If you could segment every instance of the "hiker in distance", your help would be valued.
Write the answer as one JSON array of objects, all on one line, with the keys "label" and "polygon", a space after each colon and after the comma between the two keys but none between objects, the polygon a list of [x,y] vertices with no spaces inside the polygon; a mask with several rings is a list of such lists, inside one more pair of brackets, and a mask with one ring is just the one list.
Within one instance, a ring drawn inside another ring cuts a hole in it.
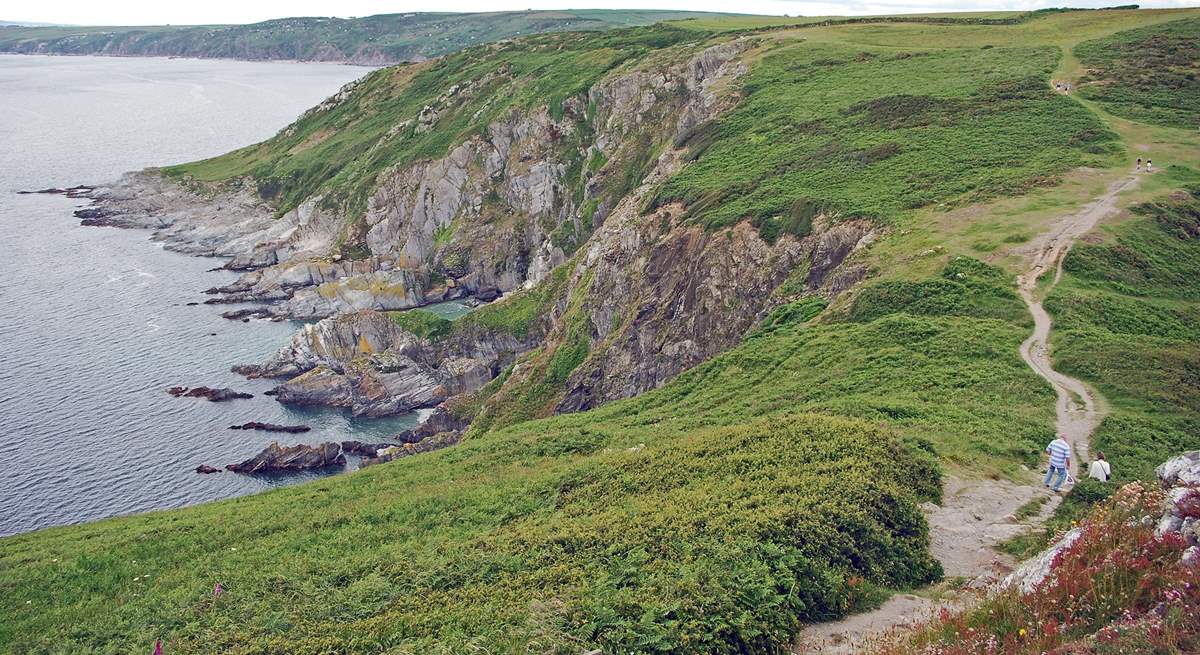
[{"label": "hiker in distance", "polygon": [[[1049,455],[1049,465],[1043,484],[1057,493],[1060,489],[1067,476],[1067,471],[1070,465],[1071,447],[1061,436],[1058,436],[1046,446],[1046,451]],[[1053,487],[1051,484],[1053,478]]]},{"label": "hiker in distance", "polygon": [[1089,477],[1106,483],[1111,477],[1111,465],[1106,460],[1103,451],[1097,451],[1096,459],[1092,462],[1089,468]]}]

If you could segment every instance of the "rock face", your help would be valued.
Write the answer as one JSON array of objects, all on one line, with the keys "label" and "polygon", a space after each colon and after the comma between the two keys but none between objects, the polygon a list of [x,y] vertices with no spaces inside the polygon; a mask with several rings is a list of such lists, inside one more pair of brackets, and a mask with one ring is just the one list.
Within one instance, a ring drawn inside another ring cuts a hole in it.
[{"label": "rock face", "polygon": [[[513,370],[493,402],[504,403],[507,388],[546,380],[545,361],[564,348],[574,366],[557,370],[545,412],[574,412],[653,389],[684,370],[734,345],[773,307],[789,299],[775,292],[786,281],[791,292],[835,296],[866,273],[846,260],[876,236],[870,223],[815,218],[811,235],[765,241],[749,223],[710,233],[688,221],[681,206],[664,206],[648,216],[643,209],[654,188],[685,163],[683,143],[738,100],[737,80],[747,68],[740,58],[756,41],[743,37],[710,47],[688,46],[652,66],[624,68],[563,102],[554,116],[547,107],[507,111],[446,149],[445,155],[398,164],[377,174],[360,215],[347,216],[345,207],[314,194],[277,219],[249,179],[197,195],[151,171],[127,176],[113,186],[90,193],[96,203],[81,211],[99,224],[154,229],[154,238],[181,252],[231,257],[224,267],[243,272],[234,283],[209,290],[210,303],[262,303],[261,307],[228,311],[229,318],[320,318],[264,362],[234,368],[247,376],[282,378],[269,394],[285,404],[345,407],[357,416],[384,416],[432,406],[477,391],[504,370]],[[500,299],[540,285],[545,298],[527,330],[511,331],[475,325],[430,339],[408,334],[383,313],[452,298]],[[446,127],[438,123],[466,98],[483,97],[504,69],[453,86],[414,116],[396,116],[397,125],[371,147],[392,148],[407,135]],[[329,111],[355,92],[353,85],[312,111]],[[435,437],[440,430],[421,434],[412,444]]]},{"label": "rock face", "polygon": [[1187,541],[1188,546],[1182,557],[1183,561],[1193,566],[1200,566],[1200,451],[1189,451],[1164,463],[1155,470],[1166,495],[1165,507],[1156,525],[1156,533],[1161,536],[1170,533],[1177,534]]},{"label": "rock face", "polygon": [[334,442],[328,442],[313,446],[301,444],[288,447],[281,446],[276,441],[257,455],[240,463],[227,465],[226,470],[241,473],[263,473],[306,470],[345,465],[346,461],[339,444]]},{"label": "rock face", "polygon": [[219,402],[236,399],[248,399],[254,396],[248,393],[240,392],[227,388],[216,389],[207,387],[196,387],[192,388],[177,386],[168,389],[167,392],[171,395],[176,397],[203,398],[212,402]]},{"label": "rock face", "polygon": [[274,432],[293,433],[303,433],[311,430],[310,426],[304,425],[289,426],[253,421],[238,425],[233,425],[228,428],[232,430],[254,430]]},{"label": "rock face", "polygon": [[[714,87],[745,72],[738,58],[749,42],[739,40],[707,48],[688,59],[646,70],[636,69],[603,79],[585,93],[563,100],[563,116],[552,117],[547,108],[504,113],[484,130],[451,147],[445,156],[395,167],[381,173],[361,219],[352,220],[314,195],[277,219],[250,180],[197,195],[151,170],[133,174],[88,194],[96,203],[78,213],[88,224],[151,229],[165,247],[187,253],[231,257],[225,267],[247,272],[232,284],[210,290],[217,302],[267,302],[267,316],[315,319],[355,310],[399,310],[448,299],[479,295],[487,297],[536,284],[584,242],[629,190],[625,162],[641,162],[652,143],[679,138],[726,106]],[[498,71],[452,87],[415,117],[398,117],[398,125],[374,146],[389,147],[412,126],[419,130],[441,129],[438,118],[468,97],[484,97],[495,78],[509,73]],[[355,90],[350,86],[313,111],[333,109]],[[580,162],[609,162],[585,167],[580,178]]]},{"label": "rock face", "polygon": [[489,381],[518,353],[528,349],[530,342],[505,334],[484,330],[467,330],[450,338],[433,341],[418,337],[402,329],[384,313],[365,311],[341,315],[305,326],[282,348],[262,364],[235,367],[233,371],[253,377],[286,377],[290,379],[266,393],[284,404],[344,407],[359,416],[385,416],[437,405],[451,396],[476,391]]},{"label": "rock face", "polygon": [[1015,587],[1023,594],[1031,593],[1040,583],[1048,577],[1056,560],[1061,552],[1072,546],[1082,533],[1081,528],[1074,528],[1065,534],[1054,544],[1035,557],[1028,560],[1023,563],[999,583],[998,589],[1002,590]]},{"label": "rock face", "polygon": [[390,446],[386,448],[379,449],[375,457],[365,459],[361,462],[361,466],[368,466],[387,462],[406,457],[455,445],[459,442],[461,435],[453,432],[441,432],[412,443]]}]

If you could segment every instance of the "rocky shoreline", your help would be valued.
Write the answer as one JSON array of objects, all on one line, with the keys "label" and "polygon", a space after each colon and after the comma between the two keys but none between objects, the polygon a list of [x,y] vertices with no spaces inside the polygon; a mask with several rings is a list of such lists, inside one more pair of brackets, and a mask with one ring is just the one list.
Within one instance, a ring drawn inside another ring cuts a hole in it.
[{"label": "rocky shoreline", "polygon": [[[874,242],[879,229],[869,221],[813,215],[809,230],[765,236],[747,221],[714,232],[691,223],[681,205],[668,203],[648,211],[655,189],[685,164],[689,141],[735,100],[716,91],[747,71],[740,59],[751,43],[741,39],[701,49],[661,69],[622,71],[563,101],[561,117],[543,107],[509,110],[438,157],[399,164],[381,173],[361,208],[351,216],[345,203],[329,202],[318,192],[281,209],[266,201],[259,182],[246,177],[210,184],[156,169],[127,174],[111,185],[78,192],[93,202],[75,212],[84,225],[144,229],[167,249],[191,255],[227,258],[220,268],[240,273],[236,281],[207,289],[205,305],[232,305],[222,315],[232,320],[313,320],[266,360],[233,366],[235,374],[280,380],[266,394],[287,405],[343,408],[360,417],[383,417],[425,408],[446,409],[508,372],[495,400],[503,403],[505,389],[545,383],[545,360],[559,350],[576,358],[554,381],[541,414],[582,411],[658,387],[681,372],[735,345],[773,308],[802,296],[834,297],[868,274],[852,255]],[[527,292],[518,325],[507,315],[457,324],[447,332],[414,335],[387,313],[454,299],[501,303]],[[413,117],[400,117],[395,132],[430,130],[469,95],[486,93],[487,78],[455,85]],[[455,442],[465,425],[404,442],[406,453]],[[330,111],[356,91],[349,87],[310,112]],[[669,144],[663,152],[643,153],[652,142]]]}]

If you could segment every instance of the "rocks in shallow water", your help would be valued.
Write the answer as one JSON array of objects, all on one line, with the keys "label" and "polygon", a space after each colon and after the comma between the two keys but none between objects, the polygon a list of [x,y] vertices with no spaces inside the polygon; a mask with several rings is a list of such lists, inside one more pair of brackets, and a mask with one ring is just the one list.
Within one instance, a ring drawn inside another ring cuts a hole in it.
[{"label": "rocks in shallow water", "polygon": [[74,216],[81,219],[81,225],[86,226],[117,227],[121,226],[122,222],[113,218],[118,215],[110,210],[100,207],[78,209],[73,212]]},{"label": "rocks in shallow water", "polygon": [[67,188],[59,188],[55,187],[36,190],[25,190],[17,191],[17,193],[22,195],[29,194],[50,194],[65,195],[70,198],[78,198],[87,197],[94,191],[95,187],[83,185]]},{"label": "rocks in shallow water", "polygon": [[425,452],[436,450],[457,444],[461,438],[460,434],[452,432],[441,432],[413,443],[407,443],[378,449],[375,457],[363,459],[361,463],[362,467],[383,463]]},{"label": "rocks in shallow water", "polygon": [[469,424],[468,420],[457,417],[442,406],[438,406],[418,427],[400,433],[392,438],[403,443],[416,443],[442,432],[452,432],[459,433],[465,430]]},{"label": "rocks in shallow water", "polygon": [[195,472],[201,474],[210,474],[217,473],[221,472],[221,469],[207,465],[203,464],[196,467]]},{"label": "rocks in shallow water", "polygon": [[[245,308],[243,309],[233,310],[222,313],[222,317],[227,319],[247,321],[251,318],[268,318],[272,315],[266,308]],[[206,304],[210,304],[210,301],[206,301]]]},{"label": "rocks in shallow water", "polygon": [[253,421],[238,425],[231,425],[228,429],[235,430],[255,430],[275,432],[294,433],[301,433],[311,431],[310,427],[306,425],[299,425],[289,426]]},{"label": "rocks in shallow water", "polygon": [[261,473],[307,470],[346,465],[346,460],[337,442],[327,442],[314,446],[301,444],[284,448],[278,442],[274,442],[255,456],[237,464],[226,465],[225,469],[240,473]]},{"label": "rocks in shallow water", "polygon": [[395,446],[395,444],[385,443],[374,444],[364,443],[356,440],[342,441],[341,446],[345,454],[359,455],[364,457],[373,458],[378,456],[378,451]]},{"label": "rocks in shallow water", "polygon": [[213,402],[218,402],[236,399],[246,399],[253,398],[252,394],[242,392],[238,392],[228,388],[223,388],[217,389],[206,387],[199,387],[191,388],[180,386],[168,388],[167,392],[172,396],[179,397],[204,398]]}]

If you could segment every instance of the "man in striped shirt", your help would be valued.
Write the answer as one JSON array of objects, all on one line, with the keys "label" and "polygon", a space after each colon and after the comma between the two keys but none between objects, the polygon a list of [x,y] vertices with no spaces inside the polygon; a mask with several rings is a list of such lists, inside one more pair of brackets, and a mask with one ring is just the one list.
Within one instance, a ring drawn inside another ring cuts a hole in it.
[{"label": "man in striped shirt", "polygon": [[1057,476],[1052,487],[1053,491],[1058,492],[1067,475],[1067,470],[1070,464],[1071,445],[1059,436],[1046,446],[1046,451],[1049,455],[1049,466],[1044,481],[1044,486],[1050,488],[1052,480]]}]

